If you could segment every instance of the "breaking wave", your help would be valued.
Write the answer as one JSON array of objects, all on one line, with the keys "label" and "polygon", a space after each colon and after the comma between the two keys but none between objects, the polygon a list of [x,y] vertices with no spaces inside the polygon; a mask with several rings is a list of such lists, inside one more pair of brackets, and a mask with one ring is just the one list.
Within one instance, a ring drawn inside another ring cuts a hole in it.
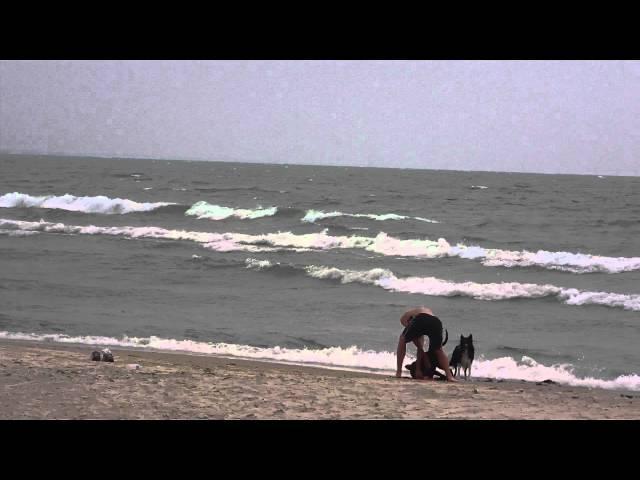
[{"label": "breaking wave", "polygon": [[256,210],[244,209],[238,209],[210,204],[204,201],[200,201],[191,206],[184,215],[195,216],[199,219],[222,220],[230,217],[234,217],[242,219],[255,219],[274,215],[278,212],[278,207],[262,208],[258,207]]},{"label": "breaking wave", "polygon": [[358,218],[367,218],[379,221],[392,220],[402,220],[409,219],[432,223],[439,223],[438,221],[420,217],[414,217],[398,215],[393,213],[383,214],[353,214],[336,211],[330,212],[326,212],[315,210],[308,210],[302,220],[304,222],[313,223],[320,219],[331,218],[342,216]]},{"label": "breaking wave", "polygon": [[0,207],[7,208],[35,208],[56,209],[79,212],[107,214],[124,214],[134,212],[144,212],[149,211],[169,205],[174,205],[174,203],[163,202],[149,203],[139,203],[131,200],[118,198],[112,199],[105,196],[93,196],[77,197],[71,194],[67,194],[60,196],[33,196],[21,193],[15,192],[0,196]]},{"label": "breaking wave", "polygon": [[579,253],[538,251],[539,252],[499,250],[461,244],[453,246],[442,237],[436,241],[425,239],[398,239],[381,232],[375,237],[356,236],[330,236],[327,229],[319,233],[301,234],[283,232],[254,235],[231,233],[215,233],[168,230],[156,227],[112,227],[76,226],[46,222],[29,222],[0,219],[0,228],[9,228],[57,233],[97,234],[118,235],[134,238],[142,237],[181,240],[191,240],[202,243],[205,248],[218,251],[264,251],[285,250],[298,251],[340,249],[362,249],[382,255],[400,257],[432,258],[455,257],[472,260],[480,260],[484,266],[513,268],[514,267],[537,267],[553,270],[560,270],[575,273],[590,273],[595,272],[616,273],[640,270],[640,257],[609,257]]},{"label": "breaking wave", "polygon": [[[62,334],[40,334],[0,331],[0,338],[5,339],[92,345],[215,355],[280,363],[284,363],[362,371],[391,375],[395,370],[396,358],[394,352],[384,351],[364,350],[356,346],[344,347],[329,347],[314,349],[305,348],[263,347],[225,343],[203,342],[162,338],[154,336],[146,337],[132,337],[124,336],[120,338],[97,336],[70,336]],[[640,391],[640,376],[636,374],[621,375],[612,380],[589,377],[579,377],[575,375],[573,366],[569,364],[544,365],[527,356],[522,356],[520,361],[510,357],[487,359],[481,356],[473,362],[471,373],[472,377],[534,381],[551,380],[560,384],[575,386],[617,390]],[[407,355],[405,363],[409,363],[414,360],[411,355]]]},{"label": "breaking wave", "polygon": [[[598,305],[640,312],[640,295],[582,291],[571,288],[564,288],[548,284],[538,284],[511,282],[492,283],[454,282],[433,277],[413,277],[399,278],[388,269],[377,268],[361,271],[311,265],[302,268],[308,276],[315,278],[337,280],[344,284],[349,283],[357,283],[377,286],[389,291],[438,296],[453,297],[457,296],[473,298],[477,300],[494,301],[518,299],[531,299],[547,297],[554,297],[568,305]],[[246,260],[246,268],[260,270],[281,267],[278,263],[274,264],[267,260],[260,261],[252,258]]]},{"label": "breaking wave", "polygon": [[99,235],[120,236],[133,239],[142,238],[169,240],[186,240],[200,243],[205,248],[220,252],[240,251],[251,252],[272,252],[284,250],[301,252],[309,250],[304,248],[292,248],[285,246],[271,246],[260,239],[250,235],[229,233],[221,233],[199,232],[180,230],[170,230],[158,227],[133,227],[129,226],[115,227],[104,227],[91,225],[85,226],[66,225],[62,223],[55,223],[43,221],[35,222],[0,219],[0,233],[5,230],[9,232],[17,230],[23,231],[68,234]]}]

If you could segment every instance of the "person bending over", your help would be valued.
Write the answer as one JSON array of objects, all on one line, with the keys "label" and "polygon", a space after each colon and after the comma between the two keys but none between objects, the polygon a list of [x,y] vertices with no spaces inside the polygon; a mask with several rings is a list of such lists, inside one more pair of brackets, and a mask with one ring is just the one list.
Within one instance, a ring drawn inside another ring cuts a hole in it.
[{"label": "person bending over", "polygon": [[397,366],[396,377],[400,378],[402,375],[402,365],[406,352],[406,344],[411,341],[416,345],[417,351],[416,378],[421,379],[425,378],[421,367],[425,357],[424,346],[424,336],[429,337],[429,347],[428,352],[433,352],[437,360],[437,364],[446,374],[447,381],[456,381],[451,372],[447,357],[442,348],[443,334],[443,330],[442,323],[438,317],[434,316],[432,311],[425,307],[419,307],[407,311],[401,316],[400,320],[401,324],[405,327],[399,338],[397,350]]}]

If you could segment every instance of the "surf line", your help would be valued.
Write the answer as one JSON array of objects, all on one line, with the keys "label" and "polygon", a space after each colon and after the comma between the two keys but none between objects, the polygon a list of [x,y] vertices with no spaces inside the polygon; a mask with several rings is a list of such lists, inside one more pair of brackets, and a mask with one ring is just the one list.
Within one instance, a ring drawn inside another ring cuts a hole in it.
[{"label": "surf line", "polygon": [[216,233],[166,229],[152,226],[140,227],[107,227],[66,225],[61,223],[20,221],[0,218],[0,228],[51,233],[62,233],[123,236],[131,238],[153,238],[171,240],[190,240],[201,244],[204,248],[220,252],[237,251],[262,252],[286,250],[300,252],[313,250],[348,249],[361,249],[386,256],[425,258],[457,257],[470,260],[478,260],[485,266],[512,268],[541,267],[551,270],[561,270],[576,273],[590,273],[595,272],[616,273],[640,270],[640,257],[610,257],[568,252],[549,252],[540,250],[536,252],[493,249],[458,244],[453,247],[444,237],[435,241],[427,239],[396,239],[381,231],[376,237],[348,236],[330,236],[327,228],[318,233],[296,234],[289,232],[280,232],[255,235],[234,233]]},{"label": "surf line", "polygon": [[[494,301],[518,299],[533,299],[547,297],[554,297],[568,305],[598,305],[640,312],[640,294],[620,294],[608,292],[592,292],[546,284],[542,285],[538,284],[511,282],[491,283],[455,282],[434,277],[414,277],[398,278],[391,270],[379,268],[363,271],[343,269],[332,267],[310,265],[302,267],[291,267],[301,269],[311,278],[337,280],[344,284],[357,283],[377,286],[389,291],[435,296],[456,297],[454,296],[467,297],[477,300]],[[246,268],[260,270],[282,267],[279,263],[250,258],[245,261]]]}]

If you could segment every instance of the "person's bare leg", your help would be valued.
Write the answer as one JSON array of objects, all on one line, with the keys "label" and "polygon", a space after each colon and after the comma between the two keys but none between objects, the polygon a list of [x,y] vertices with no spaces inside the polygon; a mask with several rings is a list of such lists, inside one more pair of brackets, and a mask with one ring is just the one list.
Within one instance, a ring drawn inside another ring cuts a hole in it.
[{"label": "person's bare leg", "polygon": [[402,375],[402,365],[406,352],[406,344],[404,340],[404,336],[402,334],[399,339],[397,350],[397,368],[396,377],[400,378]]},{"label": "person's bare leg", "polygon": [[457,381],[453,376],[450,369],[447,357],[442,348],[443,347],[439,347],[435,352],[436,357],[441,368],[445,373],[448,381],[455,382]]},{"label": "person's bare leg", "polygon": [[417,353],[416,374],[416,379],[428,381],[432,381],[433,377],[429,376],[425,376],[422,370],[422,365],[425,360],[428,362],[428,358],[425,359],[426,354],[423,350],[419,348]]},{"label": "person's bare leg", "polygon": [[[422,370],[422,365],[424,353],[420,347],[418,346],[417,350],[416,369],[416,379],[422,380],[424,377]],[[417,346],[417,341],[416,344]]]},{"label": "person's bare leg", "polygon": [[[431,362],[429,358],[429,355],[423,352],[423,363],[426,367],[426,371],[429,372],[435,371]],[[433,374],[426,374],[425,372],[424,378],[433,380]]]},{"label": "person's bare leg", "polygon": [[[416,378],[421,380],[425,379],[423,371],[422,366],[425,360],[424,343],[424,335],[423,335],[413,340],[413,342],[417,349],[416,372]],[[428,361],[428,357],[426,360]]]}]

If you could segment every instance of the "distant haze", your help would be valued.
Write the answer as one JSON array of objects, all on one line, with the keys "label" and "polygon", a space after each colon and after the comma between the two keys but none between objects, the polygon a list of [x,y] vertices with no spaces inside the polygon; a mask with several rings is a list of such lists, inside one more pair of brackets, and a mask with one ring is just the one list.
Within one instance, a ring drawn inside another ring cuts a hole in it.
[{"label": "distant haze", "polygon": [[123,61],[0,61],[0,148],[1,152],[101,156],[367,166],[409,168],[624,175],[640,176],[640,61]]}]

